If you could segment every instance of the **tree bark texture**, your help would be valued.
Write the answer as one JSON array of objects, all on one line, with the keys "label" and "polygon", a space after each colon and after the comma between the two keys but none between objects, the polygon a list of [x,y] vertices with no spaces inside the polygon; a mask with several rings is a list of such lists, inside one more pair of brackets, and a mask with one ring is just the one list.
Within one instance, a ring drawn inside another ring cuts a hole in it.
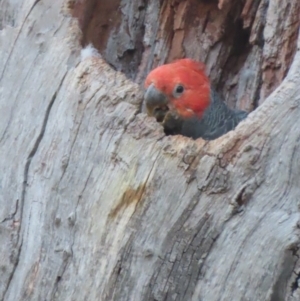
[{"label": "tree bark texture", "polygon": [[[196,1],[50,1],[4,1],[0,1],[0,238],[0,299],[5,301],[28,300],[98,300],[108,301],[219,300],[291,301],[300,299],[300,208],[300,57],[299,16],[300,4],[298,0]],[[142,91],[139,85],[151,67],[185,56],[203,60],[214,83],[230,105],[251,110],[259,106],[235,130],[214,141],[193,140],[180,136],[165,136],[161,127],[152,119],[141,113]],[[92,42],[101,54],[80,59],[80,47]]]},{"label": "tree bark texture", "polygon": [[183,57],[190,57],[205,62],[210,78],[229,104],[250,111],[257,107],[281,82],[286,75],[295,53],[299,26],[300,2],[293,0],[248,0],[244,1],[226,0],[197,0],[179,1],[175,0],[157,1],[137,0],[133,1],[119,0],[104,1],[82,0],[74,4],[73,15],[79,18],[83,34],[82,41],[84,45],[91,42],[98,48],[108,62],[119,70],[123,71],[126,75],[140,83],[151,69],[157,65]]}]

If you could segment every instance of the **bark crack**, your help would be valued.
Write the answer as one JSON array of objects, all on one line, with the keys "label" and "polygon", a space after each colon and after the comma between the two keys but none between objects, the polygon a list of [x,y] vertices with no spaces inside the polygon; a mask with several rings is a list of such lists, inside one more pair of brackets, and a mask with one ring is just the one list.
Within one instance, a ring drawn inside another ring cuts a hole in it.
[{"label": "bark crack", "polygon": [[17,199],[16,202],[15,208],[13,212],[7,217],[4,218],[0,223],[1,224],[7,221],[13,220],[15,216],[18,211],[19,205],[19,199]]},{"label": "bark crack", "polygon": [[294,272],[296,275],[296,277],[291,286],[291,296],[293,296],[294,292],[298,290],[300,286],[300,272],[298,273]]},{"label": "bark crack", "polygon": [[[43,122],[40,133],[37,138],[32,149],[28,155],[24,170],[22,190],[21,197],[18,207],[20,210],[20,224],[22,221],[23,211],[26,194],[26,190],[29,170],[32,160],[37,151],[42,140],[43,139],[47,124],[50,113],[58,93],[63,83],[67,73],[66,71],[60,83],[51,100],[48,105]],[[14,264],[12,272],[3,295],[4,300],[16,270],[18,266],[19,261],[23,242],[22,238],[17,252],[17,257]],[[17,231],[17,240],[16,245],[18,245],[20,240],[21,224]]]},{"label": "bark crack", "polygon": [[[292,246],[290,250],[292,251],[292,256],[296,258],[293,268],[294,279],[290,285],[290,296],[293,297],[294,297],[294,293],[299,290],[300,286],[300,280],[299,261],[299,247],[297,246]],[[299,228],[298,224],[297,227],[298,228]]]}]

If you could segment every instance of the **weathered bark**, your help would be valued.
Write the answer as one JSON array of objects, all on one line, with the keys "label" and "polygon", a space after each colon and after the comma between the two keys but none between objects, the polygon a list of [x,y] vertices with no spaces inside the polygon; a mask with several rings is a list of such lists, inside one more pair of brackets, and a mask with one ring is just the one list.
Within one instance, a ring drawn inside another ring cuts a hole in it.
[{"label": "weathered bark", "polygon": [[[299,0],[282,1],[278,0],[246,1],[244,6],[235,6],[237,1],[152,1],[148,4],[143,1],[96,1],[46,1],[1,1],[0,112],[0,295],[1,300],[209,300],[300,300],[298,282],[300,278],[299,246],[300,242],[299,186],[300,172],[300,65]],[[181,136],[165,137],[160,126],[140,112],[142,96],[138,85],[125,78],[124,74],[114,71],[102,58],[95,56],[80,61],[80,44],[92,41],[108,62],[140,83],[151,66],[183,55],[204,59],[214,82],[232,104],[248,108],[255,107],[272,91],[277,88],[237,129],[214,141],[192,140]],[[249,31],[245,38],[245,47],[235,58],[232,52],[244,29]],[[80,20],[71,19],[70,12]],[[244,20],[235,21],[241,14]],[[243,83],[249,88],[241,89]],[[141,26],[145,20],[145,31]]]},{"label": "weathered bark", "polygon": [[299,26],[300,2],[293,0],[251,0],[243,1],[229,0],[225,1],[193,0],[178,1],[174,0],[161,1],[157,0],[152,1],[138,0],[133,1],[121,0],[101,1],[81,0],[74,5],[73,14],[79,18],[83,34],[82,40],[84,45],[91,42],[101,51],[107,61],[119,70],[124,71],[127,76],[141,82],[150,69],[159,64],[186,56],[204,61],[211,79],[230,105],[249,110],[257,107],[283,80],[292,61],[295,52]]}]

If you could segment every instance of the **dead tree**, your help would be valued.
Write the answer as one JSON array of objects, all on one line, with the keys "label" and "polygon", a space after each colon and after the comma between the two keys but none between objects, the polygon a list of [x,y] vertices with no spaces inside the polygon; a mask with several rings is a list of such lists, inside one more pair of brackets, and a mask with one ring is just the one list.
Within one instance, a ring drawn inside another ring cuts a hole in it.
[{"label": "dead tree", "polygon": [[[300,35],[300,0],[238,0],[128,1],[122,0],[16,1],[2,0],[0,4],[0,235],[0,299],[5,301],[28,300],[97,300],[110,301],[215,300],[284,301],[299,300],[300,265],[299,261],[300,227]],[[230,106],[253,111],[235,130],[214,141],[194,140],[180,136],[165,136],[161,126],[141,112],[142,90],[141,85],[149,69],[182,56],[205,61],[211,81]],[[100,54],[81,55],[81,48],[92,42]]]}]

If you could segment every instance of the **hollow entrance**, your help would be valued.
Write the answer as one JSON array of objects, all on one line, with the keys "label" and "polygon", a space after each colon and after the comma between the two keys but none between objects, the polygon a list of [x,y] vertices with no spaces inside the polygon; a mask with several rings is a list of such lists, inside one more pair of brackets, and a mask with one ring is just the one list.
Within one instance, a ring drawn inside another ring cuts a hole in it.
[{"label": "hollow entrance", "polygon": [[[187,57],[203,61],[207,67],[207,72],[213,85],[230,107],[252,111],[281,83],[289,68],[296,50],[296,40],[299,26],[300,4],[293,7],[283,3],[281,8],[284,12],[283,20],[273,20],[276,31],[274,35],[277,41],[265,40],[271,28],[267,28],[268,4],[261,0],[255,1],[215,1],[193,0],[177,1],[171,0],[161,1],[137,0],[133,1],[117,0],[104,1],[90,0],[81,0],[74,2],[72,9],[73,16],[78,18],[82,33],[82,46],[92,43],[107,62],[117,70],[122,72],[129,78],[141,84],[150,70],[157,66],[180,58]],[[288,32],[285,30],[286,24],[290,24]]]}]

